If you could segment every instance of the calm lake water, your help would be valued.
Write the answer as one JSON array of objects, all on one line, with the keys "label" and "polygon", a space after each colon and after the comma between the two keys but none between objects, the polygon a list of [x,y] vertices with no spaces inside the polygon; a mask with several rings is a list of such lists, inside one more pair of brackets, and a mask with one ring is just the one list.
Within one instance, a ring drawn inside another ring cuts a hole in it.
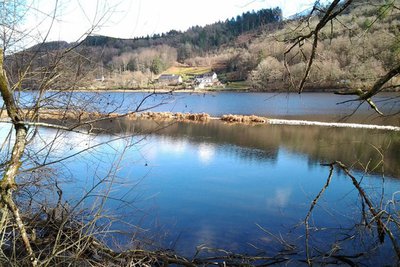
[{"label": "calm lake water", "polygon": [[[65,92],[48,92],[44,101],[40,104],[44,107],[61,107],[67,105],[71,108],[78,109],[124,113],[136,110],[145,110],[198,113],[204,112],[214,116],[220,116],[226,114],[256,115],[270,117],[322,120],[323,121],[335,121],[344,120],[353,122],[394,125],[400,125],[399,116],[390,116],[399,112],[400,104],[397,93],[388,93],[380,94],[373,99],[380,109],[387,116],[383,117],[379,116],[365,103],[359,106],[359,101],[342,103],[349,100],[354,100],[355,96],[342,96],[331,93],[253,93],[218,92],[212,93],[190,93],[156,94],[130,92],[126,93],[120,92],[77,92],[73,93]],[[26,106],[30,106],[35,93],[25,92],[17,96]]]},{"label": "calm lake water", "polygon": [[[112,228],[128,232],[134,230],[137,236],[163,248],[171,248],[186,256],[195,255],[196,246],[203,245],[235,252],[256,254],[262,250],[272,254],[283,248],[272,235],[265,232],[262,228],[296,245],[304,246],[304,227],[301,223],[309,210],[311,202],[324,185],[329,174],[329,168],[320,164],[339,160],[352,167],[352,172],[375,201],[384,203],[393,198],[399,200],[400,180],[400,135],[395,132],[353,129],[266,125],[231,125],[216,121],[205,124],[180,122],[175,123],[146,120],[129,121],[122,119],[104,123],[110,134],[90,136],[73,133],[61,134],[49,129],[40,129],[40,138],[28,147],[34,151],[57,136],[54,152],[46,161],[50,162],[83,151],[77,155],[53,166],[63,181],[64,196],[71,204],[89,193],[82,206],[101,205],[96,197],[107,193],[110,199],[104,207],[108,213],[123,219],[114,223]],[[300,118],[319,118],[331,120],[352,112],[354,106],[335,104],[345,98],[329,94],[277,95],[261,93],[219,93],[215,94],[187,94],[151,96],[146,105],[153,106],[161,100],[167,104],[152,109],[157,111],[192,112],[205,112],[216,116],[227,113]],[[330,185],[313,213],[310,225],[320,230],[312,233],[311,243],[320,249],[328,251],[333,243],[349,234],[355,243],[343,244],[343,254],[348,255],[364,250],[362,240],[371,236],[358,235],[357,227],[352,226],[361,222],[361,205],[359,197],[350,179],[337,169]],[[107,93],[98,95],[84,94],[85,106],[94,108],[101,104],[110,111],[132,110],[138,106],[138,94]],[[371,255],[373,264],[395,263],[395,253],[387,241],[384,246]],[[361,106],[358,121],[371,123],[372,116],[367,106]],[[119,234],[116,242],[128,244],[133,235],[129,234]],[[396,103],[381,102],[389,113],[399,107]],[[70,98],[71,103],[82,105],[82,95],[78,98]],[[6,136],[7,126],[1,125],[0,136]],[[398,124],[398,117],[391,117],[390,124]],[[103,178],[102,184],[90,191]],[[108,185],[112,185],[112,190],[108,191]],[[380,124],[386,121],[376,119]],[[46,154],[46,148],[39,153]],[[130,136],[121,140],[120,136]]]},{"label": "calm lake water", "polygon": [[[174,249],[178,252],[188,256],[194,255],[196,246],[203,245],[244,253],[259,253],[255,247],[273,254],[281,248],[274,238],[262,230],[260,226],[295,243],[300,241],[295,239],[305,234],[301,222],[307,213],[311,202],[325,183],[330,169],[319,164],[339,159],[353,167],[353,174],[361,181],[361,185],[378,201],[384,188],[385,204],[400,187],[400,154],[400,139],[398,135],[388,132],[347,129],[333,129],[313,127],[228,125],[216,121],[208,124],[177,123],[154,134],[148,133],[165,125],[150,121],[134,122],[119,121],[116,128],[126,133],[134,129],[138,134],[131,138],[112,141],[114,134],[91,137],[70,133],[58,137],[55,152],[48,162],[84,150],[90,146],[94,148],[54,166],[61,177],[68,181],[63,183],[64,197],[72,204],[81,198],[102,179],[107,179],[102,185],[94,189],[83,205],[87,207],[100,205],[96,197],[107,192],[110,200],[105,206],[106,212],[120,218],[125,222],[116,222],[112,228],[128,232],[133,229],[143,238],[148,238],[161,247]],[[360,201],[350,179],[340,172],[335,170],[332,182],[314,212],[311,225],[325,230],[313,234],[312,244],[324,250],[343,235],[331,235],[338,228],[347,229],[360,221]],[[374,263],[394,262],[394,254],[388,243],[383,249],[376,251],[377,258]],[[58,133],[43,129],[40,136],[45,140],[51,140]],[[382,148],[385,159],[384,167],[378,164],[381,158],[373,147]],[[118,242],[129,242],[130,235],[120,234]],[[366,174],[361,170],[368,165],[377,168]],[[351,254],[355,248],[350,245],[342,249]],[[42,147],[42,142],[33,143],[31,147]],[[125,223],[142,227],[140,231]],[[346,230],[346,234],[357,234],[354,230]],[[106,191],[111,183],[113,188],[110,192]]]}]

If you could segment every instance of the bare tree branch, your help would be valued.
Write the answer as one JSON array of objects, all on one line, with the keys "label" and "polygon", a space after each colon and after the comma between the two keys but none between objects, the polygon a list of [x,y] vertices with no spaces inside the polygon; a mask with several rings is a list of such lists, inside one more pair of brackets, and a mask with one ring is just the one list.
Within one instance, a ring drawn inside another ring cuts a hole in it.
[{"label": "bare tree branch", "polygon": [[[301,81],[297,89],[300,94],[303,91],[305,83],[309,76],[312,64],[315,57],[318,43],[318,35],[320,31],[324,28],[326,24],[334,19],[346,9],[352,2],[352,0],[347,0],[344,4],[340,5],[340,0],[334,0],[329,6],[324,15],[319,21],[315,28],[305,35],[300,35],[288,40],[292,43],[290,47],[285,51],[284,56],[285,66],[287,67],[287,61],[286,57],[295,47],[299,46],[306,40],[313,37],[313,44],[311,54],[306,67],[305,72]],[[309,16],[311,16],[317,8],[315,4]],[[335,12],[334,10],[338,7],[339,7]],[[290,71],[288,71],[288,72],[290,76]]]},{"label": "bare tree branch", "polygon": [[14,126],[16,139],[15,139],[10,159],[0,182],[0,186],[1,206],[3,207],[2,212],[6,213],[8,208],[11,211],[15,219],[25,246],[26,251],[29,257],[32,266],[36,266],[38,262],[33,252],[26,230],[21,218],[18,207],[15,204],[12,198],[12,194],[15,187],[15,180],[20,167],[20,162],[25,150],[27,133],[27,129],[25,125],[21,124],[22,120],[21,113],[15,101],[12,93],[9,89],[5,71],[3,69],[3,52],[0,48],[0,92],[6,107],[9,116]]}]

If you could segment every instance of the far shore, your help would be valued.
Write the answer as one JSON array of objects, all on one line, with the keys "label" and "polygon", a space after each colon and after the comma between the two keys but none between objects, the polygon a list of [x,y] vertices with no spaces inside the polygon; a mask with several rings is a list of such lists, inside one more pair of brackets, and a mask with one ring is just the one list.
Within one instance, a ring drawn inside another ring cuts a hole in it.
[{"label": "far shore", "polygon": [[[110,92],[133,93],[194,93],[202,94],[209,93],[228,92],[237,93],[298,93],[298,91],[292,89],[282,90],[257,90],[250,88],[242,89],[220,88],[196,89],[192,89],[188,88],[186,89],[164,88],[121,88],[117,89],[111,88],[112,89],[98,88],[89,88],[91,89],[83,88],[68,90],[48,90],[51,91],[63,91],[86,92]],[[302,92],[307,93],[334,93],[345,88],[325,88],[323,89],[306,89]]]}]

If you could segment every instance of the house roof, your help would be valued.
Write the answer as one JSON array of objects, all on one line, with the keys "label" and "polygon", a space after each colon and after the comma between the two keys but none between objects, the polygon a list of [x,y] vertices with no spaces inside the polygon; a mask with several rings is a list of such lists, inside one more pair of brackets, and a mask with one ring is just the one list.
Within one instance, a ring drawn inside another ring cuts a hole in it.
[{"label": "house roof", "polygon": [[211,77],[215,74],[216,76],[216,73],[214,72],[207,72],[209,73],[200,74],[202,75],[197,75],[196,78],[206,78]]},{"label": "house roof", "polygon": [[170,74],[163,74],[159,76],[159,79],[171,80],[175,79],[179,79],[180,77],[180,75]]}]

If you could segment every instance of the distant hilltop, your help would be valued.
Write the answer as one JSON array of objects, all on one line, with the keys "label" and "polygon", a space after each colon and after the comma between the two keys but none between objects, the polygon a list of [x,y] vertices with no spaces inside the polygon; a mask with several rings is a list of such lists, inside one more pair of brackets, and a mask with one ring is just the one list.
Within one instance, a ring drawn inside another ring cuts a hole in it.
[{"label": "distant hilltop", "polygon": [[[305,25],[302,29],[306,31],[316,25],[319,18],[317,14],[309,20],[303,21],[304,12],[284,21],[280,7],[260,10],[256,12],[247,12],[232,18],[202,27],[194,26],[183,32],[172,30],[168,32],[130,39],[123,39],[104,36],[90,35],[80,43],[52,42],[36,45],[24,51],[8,56],[6,62],[10,80],[17,80],[20,74],[19,70],[29,63],[33,74],[27,74],[20,88],[37,90],[41,85],[37,72],[50,72],[55,63],[56,58],[69,48],[77,46],[74,52],[62,56],[60,60],[64,67],[62,74],[57,77],[56,89],[74,88],[83,89],[155,89],[159,88],[184,89],[203,87],[207,89],[274,91],[285,91],[294,84],[298,84],[303,75],[306,60],[309,56],[312,46],[311,42],[305,41],[298,52],[286,54],[288,61],[285,68],[283,60],[284,53],[292,41],[293,29],[299,29],[299,24],[307,22],[310,28]],[[398,58],[397,28],[400,10],[395,10],[378,18],[380,4],[348,9],[333,22],[333,33],[329,26],[320,31],[318,50],[308,79],[304,90],[321,91],[367,87],[387,72]],[[215,73],[217,77],[214,82],[202,83],[195,79],[207,73]],[[169,75],[179,77],[177,81],[159,83],[162,74],[161,80]],[[40,53],[38,59],[30,64],[31,53]],[[355,6],[362,5],[363,1],[355,0]],[[399,87],[389,85],[388,90],[395,90]],[[400,82],[393,78],[392,83]]]},{"label": "distant hilltop", "polygon": [[204,53],[219,47],[235,40],[239,35],[252,31],[262,29],[269,25],[282,22],[282,10],[278,7],[271,9],[263,9],[256,12],[247,12],[225,21],[221,21],[202,27],[198,26],[194,26],[183,32],[172,30],[166,33],[156,34],[130,39],[126,39],[116,38],[98,35],[90,35],[84,40],[83,44],[89,46],[96,46],[120,49],[127,48],[132,51],[139,48],[163,45],[167,45],[181,50],[178,53],[178,62],[186,59],[188,55],[185,52],[185,45],[190,44],[198,54]]}]

